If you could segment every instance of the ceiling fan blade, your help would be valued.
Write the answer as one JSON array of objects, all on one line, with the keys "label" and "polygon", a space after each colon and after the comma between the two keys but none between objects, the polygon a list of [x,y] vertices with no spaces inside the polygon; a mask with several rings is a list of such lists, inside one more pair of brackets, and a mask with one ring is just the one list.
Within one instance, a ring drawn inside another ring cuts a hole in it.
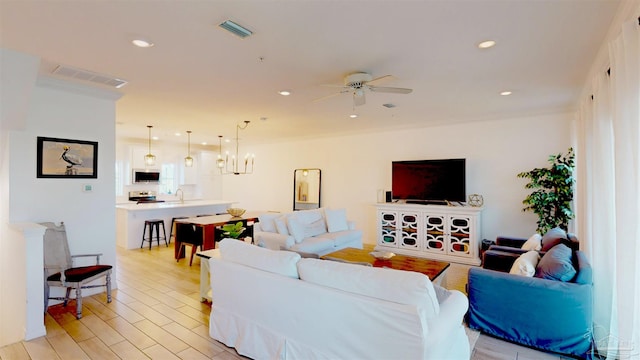
[{"label": "ceiling fan blade", "polygon": [[354,105],[356,106],[360,106],[365,104],[366,102],[365,94],[362,90],[362,92],[357,92],[357,91],[353,93]]},{"label": "ceiling fan blade", "polygon": [[382,87],[370,86],[369,89],[373,92],[393,93],[402,94],[408,94],[412,92],[414,90],[406,88],[388,87]]},{"label": "ceiling fan blade", "polygon": [[376,84],[385,82],[393,79],[393,76],[391,75],[385,75],[371,80],[367,82],[367,85],[376,85]]},{"label": "ceiling fan blade", "polygon": [[331,94],[312,100],[312,102],[317,102],[331,98],[342,94],[346,92],[347,91],[342,91],[335,93]]},{"label": "ceiling fan blade", "polygon": [[328,87],[333,87],[344,88],[348,88],[347,86],[339,84],[322,84],[319,86]]}]

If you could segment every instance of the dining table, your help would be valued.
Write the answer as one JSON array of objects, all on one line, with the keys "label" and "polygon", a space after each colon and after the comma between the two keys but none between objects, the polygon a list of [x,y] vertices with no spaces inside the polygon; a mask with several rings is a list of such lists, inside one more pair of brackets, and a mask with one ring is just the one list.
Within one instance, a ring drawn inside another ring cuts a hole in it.
[{"label": "dining table", "polygon": [[[201,251],[215,249],[217,241],[220,241],[224,236],[223,226],[227,224],[241,222],[245,230],[241,236],[242,238],[251,237],[253,240],[253,224],[258,221],[258,217],[266,211],[248,211],[240,216],[233,216],[229,214],[223,214],[175,219],[176,227],[190,225],[198,228],[202,234],[202,240]],[[179,259],[179,257],[184,257],[184,253],[180,254],[180,250],[182,242],[179,235],[182,232],[176,231],[174,255],[175,259]]]}]

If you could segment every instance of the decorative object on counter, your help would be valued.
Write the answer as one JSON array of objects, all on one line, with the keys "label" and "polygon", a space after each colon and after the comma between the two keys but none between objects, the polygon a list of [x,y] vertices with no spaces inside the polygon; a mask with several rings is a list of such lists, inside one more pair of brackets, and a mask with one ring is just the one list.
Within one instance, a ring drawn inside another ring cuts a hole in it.
[{"label": "decorative object on counter", "polygon": [[470,194],[469,196],[468,203],[470,206],[475,207],[481,207],[483,204],[483,196],[478,194]]},{"label": "decorative object on counter", "polygon": [[526,197],[522,202],[525,206],[522,211],[531,211],[538,215],[537,228],[538,233],[543,234],[555,227],[560,227],[567,231],[569,221],[574,217],[574,213],[571,207],[573,196],[573,186],[575,182],[573,175],[575,154],[573,148],[569,148],[566,156],[561,153],[549,156],[548,161],[551,165],[547,168],[535,168],[531,171],[518,173],[516,177],[529,179],[529,183],[525,185],[525,189],[533,189],[533,192]]},{"label": "decorative object on counter", "polygon": [[37,178],[97,178],[97,156],[98,142],[64,139],[42,137],[37,137]]},{"label": "decorative object on counter", "polygon": [[392,257],[396,255],[395,253],[386,251],[373,251],[369,253],[371,255],[377,259],[384,260],[388,260],[392,258]]},{"label": "decorative object on counter", "polygon": [[151,153],[151,128],[154,126],[148,125],[147,124],[149,136],[148,137],[148,154],[144,156],[144,161],[146,166],[151,166],[155,165],[156,156]]},{"label": "decorative object on counter", "polygon": [[243,215],[246,211],[245,209],[237,208],[229,208],[228,207],[227,212],[234,217],[239,217]]},{"label": "decorative object on counter", "polygon": [[238,223],[232,224],[226,224],[222,226],[222,230],[224,231],[224,235],[231,238],[238,239],[240,236],[245,230],[246,229],[241,221],[236,222]]},{"label": "decorative object on counter", "polygon": [[222,157],[222,136],[219,134],[219,155],[216,164],[222,175],[232,174],[237,175],[253,173],[255,154],[251,154],[247,153],[244,158],[244,166],[242,171],[240,171],[239,166],[240,161],[239,156],[239,130],[243,130],[247,128],[250,122],[251,121],[244,121],[244,126],[237,124],[236,129],[236,138],[235,136],[236,148],[235,155],[232,155],[230,160],[229,157],[229,152],[227,151],[224,160]]},{"label": "decorative object on counter", "polygon": [[193,159],[190,155],[190,136],[192,132],[193,131],[187,130],[188,138],[188,154],[186,158],[185,156],[185,166],[188,167],[192,167],[193,165]]}]

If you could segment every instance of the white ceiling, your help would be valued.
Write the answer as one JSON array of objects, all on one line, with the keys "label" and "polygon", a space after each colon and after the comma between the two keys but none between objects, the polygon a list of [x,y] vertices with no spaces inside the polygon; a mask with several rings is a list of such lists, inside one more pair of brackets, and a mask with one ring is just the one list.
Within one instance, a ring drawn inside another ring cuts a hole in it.
[{"label": "white ceiling", "polygon": [[[147,124],[154,125],[153,134],[167,140],[176,139],[173,133],[193,130],[192,142],[217,143],[217,135],[235,136],[235,124],[250,120],[252,125],[240,134],[243,139],[257,141],[302,136],[319,136],[448,123],[570,110],[575,108],[586,76],[618,7],[619,0],[385,1],[294,1],[288,0],[200,1],[0,1],[0,46],[43,58],[42,71],[49,72],[58,63],[124,79],[130,82],[120,90],[124,95],[117,103],[117,135],[147,139]],[[377,77],[390,74],[395,77],[381,85],[414,89],[410,95],[367,93],[367,104],[355,108],[357,119],[347,117],[355,110],[350,95],[344,94],[317,102],[312,101],[340,90],[321,84],[341,84],[344,76],[355,71],[366,71]],[[216,26],[229,18],[254,31],[252,36],[243,40]],[[144,50],[130,45],[136,35],[152,40],[156,46]],[[498,42],[494,48],[482,50],[476,44],[489,38]],[[276,92],[284,88],[294,93],[286,98]],[[514,91],[511,96],[499,96],[502,90]],[[397,106],[391,109],[381,106],[386,102]]]}]

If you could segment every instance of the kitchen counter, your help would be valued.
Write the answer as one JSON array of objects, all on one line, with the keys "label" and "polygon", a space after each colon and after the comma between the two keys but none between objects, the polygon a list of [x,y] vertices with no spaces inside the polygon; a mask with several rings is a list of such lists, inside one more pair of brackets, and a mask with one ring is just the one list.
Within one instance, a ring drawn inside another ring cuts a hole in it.
[{"label": "kitchen counter", "polygon": [[[154,219],[160,219],[164,221],[166,231],[167,243],[170,239],[171,227],[171,220],[175,217],[194,217],[200,215],[214,215],[220,213],[226,213],[226,209],[230,207],[235,202],[220,200],[186,200],[183,202],[178,201],[137,204],[133,202],[126,204],[120,204],[116,205],[117,245],[126,249],[131,249],[140,248],[144,227],[145,220]],[[161,238],[160,243],[164,247],[164,243]],[[157,247],[157,241],[152,244]]]},{"label": "kitchen counter", "polygon": [[211,206],[228,205],[220,212],[225,212],[226,210],[232,202],[220,200],[185,200],[184,202],[176,201],[172,201],[148,203],[144,203],[136,204],[134,201],[126,204],[120,204],[116,205],[116,209],[122,209],[130,211],[136,211],[175,208],[183,208],[207,206]]}]

